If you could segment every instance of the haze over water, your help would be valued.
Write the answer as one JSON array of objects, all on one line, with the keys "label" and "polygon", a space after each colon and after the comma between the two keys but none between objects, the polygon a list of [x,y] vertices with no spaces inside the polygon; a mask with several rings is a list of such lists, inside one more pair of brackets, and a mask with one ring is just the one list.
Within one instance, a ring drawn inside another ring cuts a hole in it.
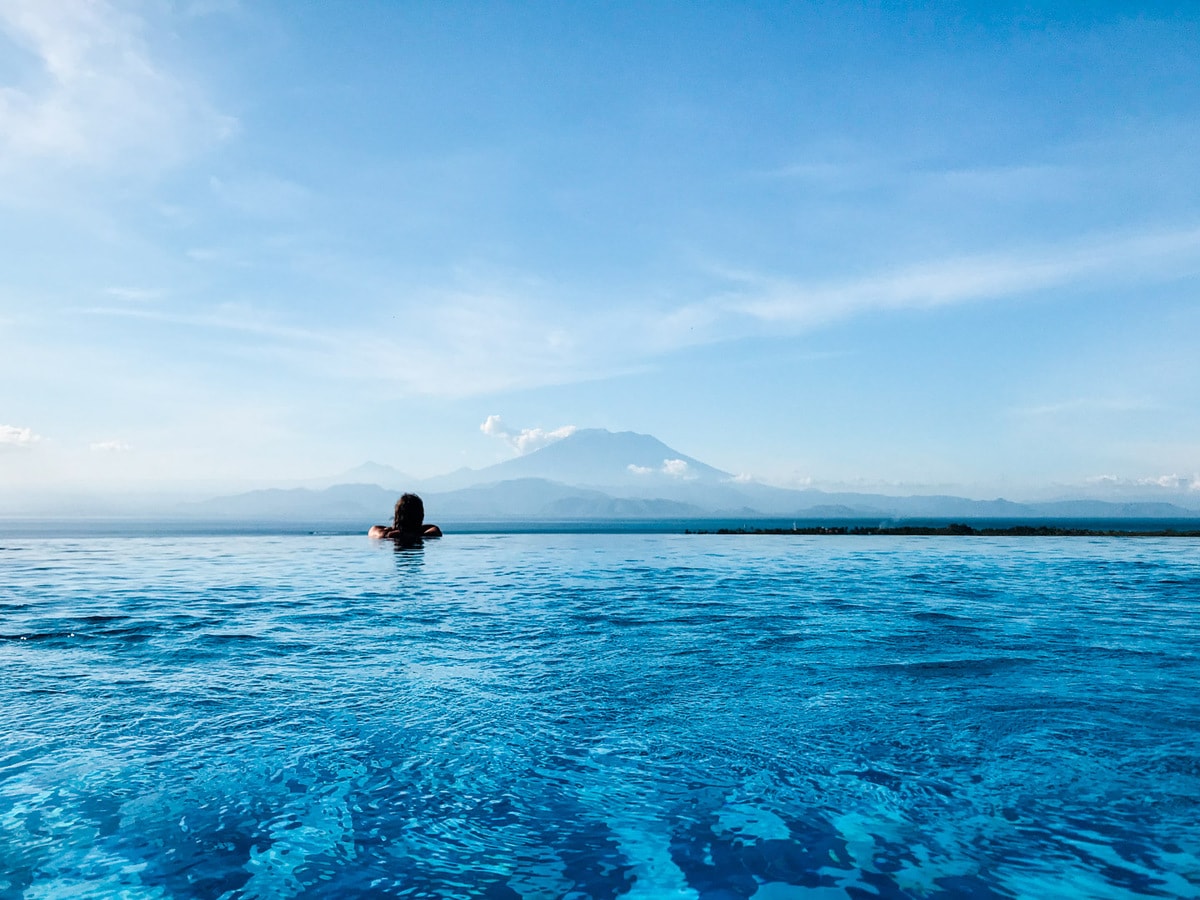
[{"label": "haze over water", "polygon": [[1200,612],[1200,545],[1189,540],[786,537],[598,534],[467,534],[402,551],[355,536],[4,538],[0,543],[0,725],[0,897],[761,897],[1194,897],[1200,895],[1200,769]]},{"label": "haze over water", "polygon": [[[188,500],[321,480],[373,460],[420,480],[490,466],[587,428],[647,434],[747,484],[1026,501],[1072,498],[1200,503],[1200,178],[1200,4],[1168,0],[917,3],[298,3],[279,0],[0,0],[0,456],[0,515],[148,514],[152,499]],[[648,477],[682,477],[676,457],[619,460]]]}]

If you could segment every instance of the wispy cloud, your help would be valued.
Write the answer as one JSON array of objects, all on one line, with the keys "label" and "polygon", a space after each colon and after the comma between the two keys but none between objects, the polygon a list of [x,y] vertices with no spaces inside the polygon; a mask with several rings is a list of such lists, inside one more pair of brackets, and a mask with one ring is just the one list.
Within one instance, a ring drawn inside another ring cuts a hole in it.
[{"label": "wispy cloud", "polygon": [[0,446],[8,446],[25,447],[41,441],[41,436],[33,432],[31,428],[8,425],[0,425]]},{"label": "wispy cloud", "polygon": [[171,326],[181,326],[189,329],[202,328],[218,331],[239,333],[286,342],[298,342],[307,344],[332,345],[337,343],[337,337],[317,330],[277,322],[249,307],[225,303],[212,313],[188,313],[163,311],[138,307],[86,307],[69,310],[70,312],[93,316],[151,321]]},{"label": "wispy cloud", "polygon": [[576,336],[588,333],[587,323],[560,312],[556,318],[540,302],[492,295],[419,296],[394,305],[397,314],[370,329],[361,324],[316,326],[295,324],[289,312],[247,302],[200,310],[175,310],[145,305],[95,306],[69,309],[68,313],[151,323],[177,332],[189,342],[205,342],[213,349],[227,349],[236,338],[260,338],[255,351],[304,373],[391,385],[407,393],[441,396],[470,396],[553,383],[567,383],[614,373],[620,364],[595,352],[585,353],[577,348]]},{"label": "wispy cloud", "polygon": [[1084,175],[1083,171],[1064,164],[1039,163],[951,168],[930,167],[915,161],[877,159],[868,156],[863,148],[843,147],[835,157],[792,163],[765,172],[755,173],[758,177],[792,183],[810,192],[848,193],[885,190],[904,193],[948,192],[952,195],[1023,200],[1048,190],[1059,191],[1065,185],[1073,185]]},{"label": "wispy cloud", "polygon": [[548,302],[537,290],[526,292],[506,288],[493,291],[453,292],[410,296],[394,303],[394,320],[370,332],[360,329],[342,331],[339,337],[346,349],[328,363],[341,366],[348,376],[367,372],[406,391],[441,396],[471,396],[555,384],[569,384],[631,370],[647,359],[637,348],[622,348],[615,340],[619,325],[629,328],[631,320],[607,311],[602,315]]},{"label": "wispy cloud", "polygon": [[194,17],[200,17],[226,15],[234,15],[242,12],[243,7],[240,0],[190,0],[184,6],[185,14]]},{"label": "wispy cloud", "polygon": [[1189,476],[1173,473],[1165,475],[1129,478],[1112,475],[1095,476],[1085,479],[1085,485],[1108,488],[1159,488],[1170,491],[1200,492],[1200,473]]},{"label": "wispy cloud", "polygon": [[0,167],[10,167],[24,161],[61,163],[89,167],[114,165],[140,168],[168,164],[230,134],[237,127],[233,119],[216,113],[197,89],[153,57],[146,42],[147,23],[127,4],[97,0],[6,0],[0,6],[0,35],[18,46],[32,62],[11,84],[0,86]]},{"label": "wispy cloud", "polygon": [[1161,409],[1161,404],[1149,398],[1097,397],[1090,398],[1081,397],[1060,401],[1012,408],[1009,413],[1020,418],[1036,418],[1051,417],[1072,414],[1101,413],[1135,413]]},{"label": "wispy cloud", "polygon": [[121,286],[115,286],[105,289],[104,293],[118,300],[137,302],[148,302],[160,299],[163,295],[162,291],[149,289]]},{"label": "wispy cloud", "polygon": [[125,452],[130,450],[131,446],[126,442],[119,440],[106,440],[95,442],[89,444],[89,450],[93,452],[110,453]]},{"label": "wispy cloud", "polygon": [[920,172],[916,179],[922,187],[941,186],[960,193],[986,197],[1025,198],[1035,193],[1044,194],[1049,191],[1061,191],[1064,186],[1073,185],[1085,176],[1085,172],[1065,165],[1045,163],[1002,166],[985,166]]},{"label": "wispy cloud", "polygon": [[[711,273],[725,285],[691,303],[597,302],[554,284],[498,278],[491,289],[485,284],[462,290],[417,290],[389,297],[371,283],[338,299],[348,309],[375,309],[369,323],[350,314],[346,322],[332,325],[296,324],[293,311],[275,302],[259,311],[247,304],[186,313],[141,303],[82,309],[89,315],[134,318],[187,330],[188,340],[197,340],[197,328],[213,333],[204,339],[220,340],[218,332],[267,338],[260,352],[306,373],[350,379],[367,378],[411,394],[460,397],[597,379],[641,371],[679,350],[763,335],[802,334],[833,322],[884,310],[922,310],[972,302],[998,302],[1050,287],[1093,288],[1099,285],[1151,282],[1200,271],[1200,228],[1097,238],[1038,250],[936,260],[853,279],[818,281],[773,278],[746,271],[720,270]],[[1109,402],[1074,400],[1010,411],[1014,415],[1050,415],[1095,403],[1112,410],[1145,408],[1146,400],[1117,398]]]},{"label": "wispy cloud", "polygon": [[1138,484],[1150,485],[1168,489],[1195,491],[1200,491],[1200,475],[1184,476],[1173,474],[1149,478],[1138,479]]},{"label": "wispy cloud", "polygon": [[249,217],[267,219],[291,217],[302,211],[312,196],[309,190],[296,182],[270,175],[259,175],[228,179],[211,177],[209,183],[213,192],[225,205]]},{"label": "wispy cloud", "polygon": [[516,431],[503,424],[500,415],[489,415],[485,421],[480,425],[480,429],[484,434],[501,439],[522,455],[569,436],[577,430],[577,426],[569,425],[547,431],[540,428],[527,428]]},{"label": "wispy cloud", "polygon": [[1102,237],[1070,245],[1002,254],[982,255],[927,262],[850,280],[811,283],[739,273],[729,275],[743,284],[713,302],[718,309],[765,323],[809,327],[875,310],[927,309],[962,303],[1019,296],[1046,289],[1116,280],[1159,280],[1200,272],[1200,227],[1182,230]]}]

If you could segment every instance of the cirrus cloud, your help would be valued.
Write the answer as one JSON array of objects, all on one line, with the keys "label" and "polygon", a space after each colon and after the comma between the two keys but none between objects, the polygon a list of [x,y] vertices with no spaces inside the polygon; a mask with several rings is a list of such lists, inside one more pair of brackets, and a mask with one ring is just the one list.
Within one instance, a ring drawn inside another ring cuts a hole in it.
[{"label": "cirrus cloud", "polygon": [[153,57],[147,40],[152,24],[132,5],[115,0],[58,0],[52,4],[36,0],[6,0],[0,4],[0,43],[9,43],[12,58],[30,61],[13,81],[0,85],[0,164],[23,160],[45,163],[50,160],[89,167],[168,164],[193,153],[196,148],[222,140],[235,130],[234,120],[216,113],[197,89]]},{"label": "cirrus cloud", "polygon": [[725,272],[728,279],[743,286],[718,299],[717,309],[776,327],[810,328],[848,317],[883,310],[921,310],[971,302],[1005,299],[1047,289],[1121,281],[1137,283],[1193,275],[1200,267],[1200,226],[1188,228],[1090,236],[1070,244],[1002,253],[936,259],[870,275],[820,283],[766,277],[744,272]]}]

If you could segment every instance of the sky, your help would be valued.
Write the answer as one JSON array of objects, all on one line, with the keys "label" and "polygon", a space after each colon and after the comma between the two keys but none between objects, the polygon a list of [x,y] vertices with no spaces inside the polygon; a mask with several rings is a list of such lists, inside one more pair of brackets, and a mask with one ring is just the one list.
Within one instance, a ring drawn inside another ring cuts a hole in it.
[{"label": "sky", "polygon": [[0,508],[6,491],[232,489],[328,476],[372,459],[419,477],[498,462],[584,427],[639,431],[726,471],[780,485],[1031,498],[1110,487],[1200,494],[1200,13],[1197,3],[487,3],[0,0]]}]

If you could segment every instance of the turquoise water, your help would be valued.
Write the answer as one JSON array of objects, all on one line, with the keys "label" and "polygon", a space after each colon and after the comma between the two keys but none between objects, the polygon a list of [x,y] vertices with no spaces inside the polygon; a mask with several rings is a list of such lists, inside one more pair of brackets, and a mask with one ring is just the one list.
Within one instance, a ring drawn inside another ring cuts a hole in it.
[{"label": "turquoise water", "polygon": [[0,898],[575,897],[580,898],[1200,897],[1200,541],[1140,539],[827,538],[642,534],[466,534],[403,551],[356,536],[0,538]]}]

